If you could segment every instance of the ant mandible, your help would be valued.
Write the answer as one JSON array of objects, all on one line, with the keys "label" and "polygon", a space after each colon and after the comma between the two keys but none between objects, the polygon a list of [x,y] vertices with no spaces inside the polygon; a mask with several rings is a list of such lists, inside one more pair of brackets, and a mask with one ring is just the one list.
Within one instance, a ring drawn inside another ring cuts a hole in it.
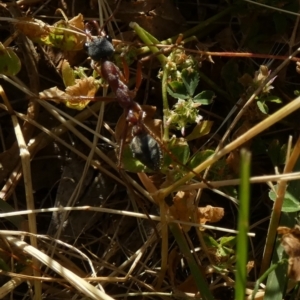
[{"label": "ant mandible", "polygon": [[[123,131],[120,143],[118,159],[118,166],[120,169],[121,163],[121,158],[125,140],[127,135],[127,129],[129,124],[133,125],[131,133],[133,138],[130,143],[130,147],[134,157],[143,163],[147,167],[155,171],[160,168],[162,157],[160,146],[153,134],[144,122],[146,114],[138,103],[133,100],[141,83],[141,67],[138,68],[136,84],[135,90],[131,91],[125,83],[126,79],[118,67],[109,59],[114,54],[114,48],[112,44],[112,40],[107,35],[103,35],[96,20],[85,23],[85,30],[90,40],[84,45],[88,54],[94,62],[93,67],[102,77],[107,82],[115,96],[120,106],[123,108],[126,119],[125,127]],[[92,30],[96,28],[98,33],[98,38],[93,38],[91,34]],[[125,67],[125,74],[128,78],[128,68]]]}]

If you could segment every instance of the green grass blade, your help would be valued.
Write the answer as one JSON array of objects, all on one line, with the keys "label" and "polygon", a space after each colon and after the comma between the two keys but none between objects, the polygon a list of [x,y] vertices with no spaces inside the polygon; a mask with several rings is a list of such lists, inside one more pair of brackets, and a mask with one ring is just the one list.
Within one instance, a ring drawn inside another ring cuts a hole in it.
[{"label": "green grass blade", "polygon": [[[254,300],[260,284],[274,271],[278,269],[276,268],[280,268],[282,267],[286,269],[287,261],[288,260],[282,260],[277,263],[272,265],[256,282],[252,295],[251,300]],[[272,299],[275,299],[273,294],[272,298],[273,297]],[[280,298],[282,296],[281,292],[280,294]],[[278,270],[281,272],[281,269]],[[283,272],[282,272],[283,274],[285,273]],[[277,287],[276,289],[278,289]],[[277,285],[278,287],[278,284]]]},{"label": "green grass blade", "polygon": [[239,196],[240,201],[238,221],[238,228],[237,243],[236,256],[237,260],[236,264],[235,285],[235,300],[245,300],[245,292],[247,280],[247,269],[246,269],[248,258],[248,235],[247,237],[249,226],[249,212],[250,190],[250,165],[251,155],[248,151],[241,149],[241,169],[240,174],[241,180]]},{"label": "green grass blade", "polygon": [[208,286],[206,279],[203,275],[192,254],[185,238],[178,224],[172,223],[170,223],[169,226],[170,229],[175,238],[182,253],[185,257],[187,261],[192,275],[194,279],[201,296],[202,299],[209,300],[214,300],[214,298],[211,293]]},{"label": "green grass blade", "polygon": [[[266,284],[266,290],[264,300],[280,300],[285,298],[286,288],[288,279],[287,276],[287,266],[288,265],[284,264],[279,266],[276,270],[269,275]],[[298,216],[298,212],[285,213],[281,212],[280,219],[280,226],[286,226],[292,228],[295,226]],[[279,238],[274,245],[274,249],[270,249],[269,251],[273,251],[272,260],[271,265],[275,264],[282,259],[284,255],[284,251],[280,241]],[[290,182],[287,188],[288,193],[292,195],[295,199],[300,199],[300,187],[299,180],[295,180]],[[300,170],[300,159],[298,159],[293,169],[295,172]],[[269,228],[269,233],[272,229],[274,231],[278,228]],[[271,220],[274,219],[272,215]]]}]

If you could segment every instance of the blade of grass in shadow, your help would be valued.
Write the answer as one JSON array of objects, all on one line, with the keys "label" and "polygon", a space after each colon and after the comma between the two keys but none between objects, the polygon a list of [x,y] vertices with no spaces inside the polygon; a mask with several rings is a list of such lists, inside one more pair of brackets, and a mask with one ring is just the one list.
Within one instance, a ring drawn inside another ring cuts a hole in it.
[{"label": "blade of grass in shadow", "polygon": [[[300,195],[299,181],[295,181],[289,184],[285,181],[278,181],[277,188],[276,197],[271,216],[267,235],[261,268],[260,274],[264,273],[269,266],[273,251],[276,237],[277,233],[277,228],[279,225],[279,221],[281,226],[287,226],[291,224],[284,224],[280,219],[282,215],[282,209],[286,191],[288,191],[295,199],[299,199]],[[287,173],[294,171],[298,171],[300,168],[299,158],[300,148],[300,138],[298,138],[295,144],[291,153],[288,157],[282,174]],[[294,227],[295,223],[294,223],[289,227]]]},{"label": "blade of grass in shadow", "polygon": [[249,229],[249,211],[250,189],[250,167],[251,153],[243,149],[241,151],[241,160],[240,173],[241,181],[239,195],[240,205],[239,205],[238,228],[236,258],[235,288],[235,300],[244,300],[247,280],[247,267],[246,269],[248,258],[248,236],[247,236]]},{"label": "blade of grass in shadow", "polygon": [[[16,216],[12,217],[7,217],[6,219],[10,222],[20,230],[22,229],[22,225],[26,224],[26,219],[22,216]],[[15,210],[14,208],[1,198],[0,199],[0,211],[3,212],[14,212]]]},{"label": "blade of grass in shadow", "polygon": [[[266,287],[266,291],[265,295],[264,300],[279,300],[285,298],[285,292],[287,280],[288,280],[287,275],[287,264],[282,264],[274,272],[269,275],[267,280]],[[294,212],[295,213],[282,213],[281,215],[280,226],[286,226],[292,228],[294,227],[298,213]],[[271,265],[275,264],[282,259],[283,254],[285,256],[283,247],[281,246],[281,242],[279,239],[275,244],[272,259]],[[289,186],[288,191],[292,190],[294,182],[296,187],[297,184],[299,189],[299,181],[295,181],[291,183],[292,187]]]},{"label": "blade of grass in shadow", "polygon": [[[264,300],[280,300],[285,298],[284,295],[285,295],[287,276],[286,278],[287,268],[287,264],[279,264],[275,271],[269,274],[266,284]],[[280,261],[284,252],[283,248],[280,244],[280,239],[274,244],[275,248],[273,252],[271,267]],[[288,214],[282,214],[281,220],[285,220],[285,224],[289,223],[290,225],[292,220],[289,218]],[[290,221],[287,220],[290,219]],[[292,227],[294,226],[289,226]]]},{"label": "blade of grass in shadow", "polygon": [[209,300],[213,300],[214,298],[211,293],[208,286],[207,282],[201,271],[194,258],[183,234],[178,224],[173,223],[169,223],[169,227],[177,242],[182,253],[185,257],[189,266],[192,275],[196,285],[201,295],[202,299]]},{"label": "blade of grass in shadow", "polygon": [[[266,300],[275,299],[281,299],[285,297],[285,292],[287,277],[286,278],[287,267],[286,265],[282,265],[276,269],[275,272],[271,273],[268,277],[266,285],[266,293],[264,299]],[[295,145],[292,153],[290,159],[289,159],[285,168],[286,172],[290,172],[292,167],[292,171],[296,172],[300,170],[299,148],[299,138]],[[292,228],[295,226],[298,216],[298,212],[286,213],[280,212],[280,226],[286,226]],[[289,182],[286,191],[290,194],[296,199],[300,199],[300,187],[299,180]],[[277,263],[282,257],[284,252],[283,248],[280,244],[279,239],[274,245],[274,247],[271,265]],[[294,154],[298,158],[295,164],[293,162],[291,167],[287,166],[291,164],[290,162],[293,158]],[[274,217],[272,214],[270,222],[270,228]],[[276,210],[274,203],[273,215]],[[276,228],[272,229],[274,230],[278,229],[275,222]],[[269,227],[269,233],[271,230]],[[268,250],[271,251],[272,249]]]},{"label": "blade of grass in shadow", "polygon": [[[286,270],[286,266],[288,261],[286,260],[282,260],[277,263],[273,264],[256,282],[255,285],[252,295],[251,300],[254,300],[260,284],[263,283],[266,278],[274,271],[279,267],[282,268],[283,266]],[[280,294],[280,298],[282,296],[281,292]],[[271,298],[274,299],[274,298],[275,297]],[[282,273],[284,273],[283,271]]]}]

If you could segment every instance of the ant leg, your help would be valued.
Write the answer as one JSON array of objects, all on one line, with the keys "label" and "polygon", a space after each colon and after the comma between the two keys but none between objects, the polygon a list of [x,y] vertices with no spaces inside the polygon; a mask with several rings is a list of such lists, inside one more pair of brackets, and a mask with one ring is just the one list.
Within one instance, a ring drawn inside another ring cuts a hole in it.
[{"label": "ant leg", "polygon": [[[136,85],[134,89],[135,94],[138,90],[141,84],[142,80],[142,64],[139,60],[137,64],[136,81]],[[126,61],[123,56],[122,60],[123,68],[124,78],[124,82],[127,84],[129,81],[129,76],[130,74],[128,65]]]},{"label": "ant leg", "polygon": [[125,84],[128,84],[129,80],[129,76],[130,74],[128,65],[124,57],[122,57],[122,61],[123,67],[124,78],[123,79]]},{"label": "ant leg", "polygon": [[136,81],[136,85],[134,91],[137,92],[140,87],[142,80],[142,64],[138,59],[137,66]]},{"label": "ant leg", "polygon": [[119,150],[117,160],[117,167],[119,171],[121,168],[121,163],[122,157],[124,146],[126,139],[127,135],[128,123],[127,118],[126,120],[128,114],[128,110],[124,110],[125,120],[124,129],[123,127],[121,138],[120,136]]}]

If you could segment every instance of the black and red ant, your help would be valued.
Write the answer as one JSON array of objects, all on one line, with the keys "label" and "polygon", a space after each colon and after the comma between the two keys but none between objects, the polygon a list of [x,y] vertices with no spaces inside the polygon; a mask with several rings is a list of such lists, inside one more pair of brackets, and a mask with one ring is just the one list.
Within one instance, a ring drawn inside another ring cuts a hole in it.
[{"label": "black and red ant", "polygon": [[108,36],[104,36],[100,34],[97,38],[93,38],[90,34],[95,26],[100,31],[97,21],[92,21],[85,24],[86,32],[91,39],[85,45],[88,54],[94,62],[93,67],[109,85],[119,104],[124,110],[126,121],[120,144],[118,162],[118,166],[120,167],[121,161],[121,157],[127,133],[127,129],[129,124],[132,126],[131,133],[133,138],[130,143],[130,147],[134,157],[143,163],[147,167],[155,171],[159,169],[161,164],[162,156],[160,145],[154,137],[154,135],[144,122],[146,114],[138,103],[133,100],[141,82],[141,68],[138,69],[136,86],[134,90],[129,90],[128,86],[125,83],[126,80],[123,74],[117,66],[109,59],[115,51],[111,40]]}]

